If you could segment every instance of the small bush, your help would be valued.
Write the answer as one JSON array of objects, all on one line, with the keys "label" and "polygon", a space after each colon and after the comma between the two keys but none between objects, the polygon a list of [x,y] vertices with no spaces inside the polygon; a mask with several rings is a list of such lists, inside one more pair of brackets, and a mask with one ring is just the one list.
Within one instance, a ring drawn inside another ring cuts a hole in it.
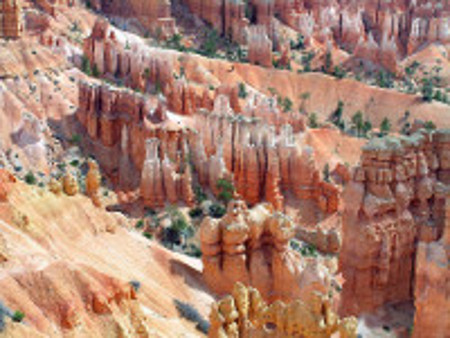
[{"label": "small bush", "polygon": [[137,221],[135,227],[137,229],[142,229],[144,226],[145,225],[144,220],[141,219]]},{"label": "small bush", "polygon": [[431,102],[433,99],[433,93],[434,87],[433,83],[431,79],[430,79],[427,78],[422,80],[422,85],[421,89],[422,97],[423,101],[427,102]]},{"label": "small bush", "polygon": [[315,113],[313,113],[309,115],[308,120],[308,124],[310,128],[315,129],[313,128],[318,128],[319,126],[317,119],[317,114]]},{"label": "small bush", "polygon": [[219,179],[216,184],[217,187],[219,191],[218,198],[218,199],[222,201],[226,204],[233,198],[233,195],[235,191],[235,187],[234,187],[233,183],[228,180],[224,179]]},{"label": "small bush", "polygon": [[209,207],[209,215],[214,218],[218,218],[216,219],[223,217],[226,213],[226,208],[222,204],[214,203]]},{"label": "small bush", "polygon": [[141,283],[139,281],[133,280],[129,282],[129,283],[133,288],[135,291],[135,292],[139,292],[139,291],[141,287]]},{"label": "small bush", "polygon": [[73,144],[80,144],[82,139],[81,135],[79,134],[73,134],[70,140],[69,141]]},{"label": "small bush", "polygon": [[238,91],[239,89],[238,94],[239,98],[243,98],[244,99],[246,98],[248,94],[246,89],[246,85],[244,83],[240,82],[239,84]]},{"label": "small bush", "polygon": [[317,257],[318,254],[315,246],[311,244],[306,244],[300,248],[300,252],[302,256],[309,257]]},{"label": "small bush", "polygon": [[193,244],[190,244],[189,248],[184,252],[189,256],[199,258],[203,255],[202,254],[201,249],[197,246]]},{"label": "small bush", "polygon": [[189,216],[192,218],[197,218],[202,216],[203,214],[203,210],[201,208],[197,207],[192,209],[189,212]]},{"label": "small bush", "polygon": [[12,317],[12,320],[16,322],[22,322],[25,317],[25,314],[22,312],[18,310],[16,311],[15,311]]},{"label": "small bush", "polygon": [[330,168],[328,163],[326,163],[323,170],[323,178],[325,182],[330,182]]},{"label": "small bush", "polygon": [[37,180],[34,174],[31,171],[27,173],[24,178],[26,183],[30,185],[35,185],[37,182]]},{"label": "small bush", "polygon": [[179,300],[175,299],[174,302],[177,309],[180,315],[187,320],[197,324],[196,329],[205,334],[209,334],[208,333],[210,327],[210,323],[201,316],[200,314],[191,304],[183,302]]},{"label": "small bush", "polygon": [[152,240],[153,238],[153,234],[152,234],[148,232],[144,232],[143,235],[143,236],[149,240]]},{"label": "small bush", "polygon": [[71,161],[70,164],[70,165],[74,167],[78,167],[80,165],[80,161],[77,159],[75,159]]},{"label": "small bush", "polygon": [[204,192],[201,186],[197,186],[195,187],[194,188],[194,192],[196,200],[197,203],[200,204],[206,200],[207,200],[207,196]]},{"label": "small bush", "polygon": [[87,56],[83,55],[82,58],[82,62],[81,69],[86,75],[90,76],[92,75],[92,71],[89,59],[88,60]]},{"label": "small bush", "polygon": [[387,135],[389,132],[391,128],[391,123],[387,117],[385,117],[381,123],[380,126],[380,131],[382,135]]},{"label": "small bush", "polygon": [[101,75],[99,70],[97,64],[94,63],[92,69],[92,76],[97,77],[99,77]]},{"label": "small bush", "polygon": [[436,129],[436,125],[431,121],[426,121],[424,125],[425,129],[429,131],[435,130]]}]

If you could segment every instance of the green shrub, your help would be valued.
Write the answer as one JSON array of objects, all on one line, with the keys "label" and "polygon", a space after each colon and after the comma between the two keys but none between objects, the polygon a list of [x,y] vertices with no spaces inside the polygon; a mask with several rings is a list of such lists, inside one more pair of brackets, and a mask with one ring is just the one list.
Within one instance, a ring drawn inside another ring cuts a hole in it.
[{"label": "green shrub", "polygon": [[244,83],[240,82],[238,86],[239,91],[238,94],[239,97],[244,99],[246,98],[248,94],[246,89],[246,85]]},{"label": "green shrub", "polygon": [[422,99],[426,102],[431,102],[433,99],[433,92],[434,86],[432,80],[428,78],[424,78],[426,79],[422,79],[422,88],[421,86]]},{"label": "green shrub", "polygon": [[328,163],[326,163],[323,170],[323,178],[325,182],[330,182],[330,168]]},{"label": "green shrub", "polygon": [[218,199],[222,201],[226,204],[231,200],[232,200],[235,190],[233,183],[228,180],[224,179],[219,179],[216,184],[218,191],[219,189]]},{"label": "green shrub", "polygon": [[75,144],[80,144],[82,139],[81,135],[79,134],[73,134],[70,140],[69,139],[70,143]]},{"label": "green shrub", "polygon": [[394,84],[393,77],[391,73],[383,69],[378,72],[376,80],[377,85],[382,88],[393,88]]},{"label": "green shrub", "polygon": [[139,291],[141,287],[141,283],[139,281],[133,280],[128,283],[134,288],[132,289],[136,290],[134,291],[137,292]]},{"label": "green shrub", "polygon": [[300,254],[301,252],[302,256],[309,257],[317,257],[318,254],[315,246],[311,244],[304,244],[300,249]]},{"label": "green shrub", "polygon": [[24,179],[27,184],[31,185],[35,185],[37,182],[37,180],[34,174],[30,171],[25,175]]},{"label": "green shrub", "polygon": [[148,232],[144,232],[143,235],[143,236],[149,240],[152,240],[153,238],[153,234],[152,234]]},{"label": "green shrub", "polygon": [[436,129],[436,126],[432,121],[428,120],[430,121],[426,121],[424,125],[425,129],[429,131],[431,131]]},{"label": "green shrub", "polygon": [[90,76],[92,75],[92,71],[89,59],[88,60],[87,56],[83,55],[82,58],[82,62],[81,69],[86,75]]},{"label": "green shrub", "polygon": [[137,221],[135,225],[136,230],[137,229],[141,229],[143,228],[145,224],[144,220],[141,219]]},{"label": "green shrub", "polygon": [[22,322],[25,317],[25,314],[22,312],[18,310],[16,311],[15,311],[12,317],[12,320],[16,322]]},{"label": "green shrub", "polygon": [[174,302],[177,309],[180,315],[181,316],[191,322],[196,323],[196,329],[205,334],[209,334],[208,333],[210,327],[210,323],[201,316],[200,314],[191,304],[183,302],[179,300],[175,299]]},{"label": "green shrub", "polygon": [[203,210],[201,208],[197,207],[192,209],[189,212],[189,216],[192,218],[197,218],[202,216],[203,214]]},{"label": "green shrub", "polygon": [[195,187],[194,188],[194,192],[196,200],[197,203],[200,204],[206,200],[207,199],[207,195],[204,192],[201,186],[197,186]]},{"label": "green shrub", "polygon": [[315,113],[311,113],[308,118],[308,124],[310,128],[318,128],[317,114]]},{"label": "green shrub", "polygon": [[94,63],[92,69],[92,76],[97,77],[99,77],[101,75],[99,70],[97,64]]},{"label": "green shrub", "polygon": [[222,204],[214,203],[209,207],[209,214],[211,217],[219,219],[219,218],[223,217],[226,213],[226,208]]},{"label": "green shrub", "polygon": [[391,127],[391,123],[387,117],[385,117],[381,123],[380,126],[380,131],[382,135],[387,135],[390,131]]}]

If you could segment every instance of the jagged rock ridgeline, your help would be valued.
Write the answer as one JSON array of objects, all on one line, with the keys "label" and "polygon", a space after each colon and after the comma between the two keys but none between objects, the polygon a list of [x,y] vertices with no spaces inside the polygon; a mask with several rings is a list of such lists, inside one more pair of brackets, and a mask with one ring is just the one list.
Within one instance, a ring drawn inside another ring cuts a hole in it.
[{"label": "jagged rock ridgeline", "polygon": [[443,235],[446,219],[446,190],[450,182],[450,134],[448,130],[433,133],[419,132],[410,137],[375,139],[364,148],[360,166],[354,170],[353,177],[343,194],[344,205],[343,220],[343,244],[340,256],[341,269],[345,280],[343,295],[343,309],[345,313],[358,314],[365,311],[370,311],[386,303],[404,301],[413,299],[414,262],[416,255],[416,241],[429,242],[439,240]]},{"label": "jagged rock ridgeline", "polygon": [[22,11],[19,0],[2,0],[0,3],[0,38],[19,38],[23,32]]},{"label": "jagged rock ridgeline", "polygon": [[269,305],[265,302],[256,288],[248,287],[238,282],[234,286],[231,294],[213,304],[210,316],[211,327],[209,333],[209,338],[240,337],[244,338],[251,337],[330,337],[338,333],[340,338],[356,338],[357,319],[353,317],[340,319],[333,310],[332,300],[325,295],[312,294],[308,301],[295,300],[288,304],[278,301]]},{"label": "jagged rock ridgeline", "polygon": [[282,300],[288,302],[293,299],[306,299],[315,292],[327,295],[333,280],[332,274],[319,260],[311,258],[304,258],[289,247],[289,242],[294,236],[294,223],[281,214],[275,212],[269,204],[258,205],[249,211],[243,201],[230,201],[226,214],[221,220],[207,218],[201,223],[200,233],[203,267],[203,276],[208,286],[215,292],[219,294],[231,293],[236,281],[251,285],[259,290],[263,298],[269,301]]}]

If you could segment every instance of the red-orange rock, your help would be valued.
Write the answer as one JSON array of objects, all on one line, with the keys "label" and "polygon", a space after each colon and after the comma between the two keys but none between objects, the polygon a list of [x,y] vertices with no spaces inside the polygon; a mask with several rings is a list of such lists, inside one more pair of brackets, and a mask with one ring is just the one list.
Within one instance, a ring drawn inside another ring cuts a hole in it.
[{"label": "red-orange rock", "polygon": [[9,190],[10,192],[11,186],[12,184],[16,182],[16,180],[14,176],[10,173],[4,169],[0,169],[0,202],[4,202],[7,201]]},{"label": "red-orange rock", "polygon": [[214,291],[220,294],[229,293],[236,282],[242,282],[251,285],[259,290],[265,299],[272,301],[281,299],[288,301],[294,298],[306,299],[314,291],[326,294],[332,278],[328,270],[316,260],[305,260],[296,252],[289,248],[289,241],[294,235],[294,224],[282,214],[273,213],[273,209],[269,204],[259,205],[249,211],[243,201],[230,201],[226,214],[221,220],[215,220],[208,217],[203,222],[200,229],[200,235],[203,265],[204,265],[203,275],[208,286]]},{"label": "red-orange rock", "polygon": [[5,0],[0,3],[0,38],[19,38],[23,32],[22,13],[22,9],[19,0]]}]

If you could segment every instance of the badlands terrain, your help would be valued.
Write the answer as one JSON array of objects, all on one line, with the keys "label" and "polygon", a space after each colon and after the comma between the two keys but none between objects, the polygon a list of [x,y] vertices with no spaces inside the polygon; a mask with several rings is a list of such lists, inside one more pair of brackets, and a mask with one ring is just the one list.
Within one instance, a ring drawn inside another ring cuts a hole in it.
[{"label": "badlands terrain", "polygon": [[450,2],[443,0],[0,0],[0,337],[364,337],[448,338],[450,332]]}]

